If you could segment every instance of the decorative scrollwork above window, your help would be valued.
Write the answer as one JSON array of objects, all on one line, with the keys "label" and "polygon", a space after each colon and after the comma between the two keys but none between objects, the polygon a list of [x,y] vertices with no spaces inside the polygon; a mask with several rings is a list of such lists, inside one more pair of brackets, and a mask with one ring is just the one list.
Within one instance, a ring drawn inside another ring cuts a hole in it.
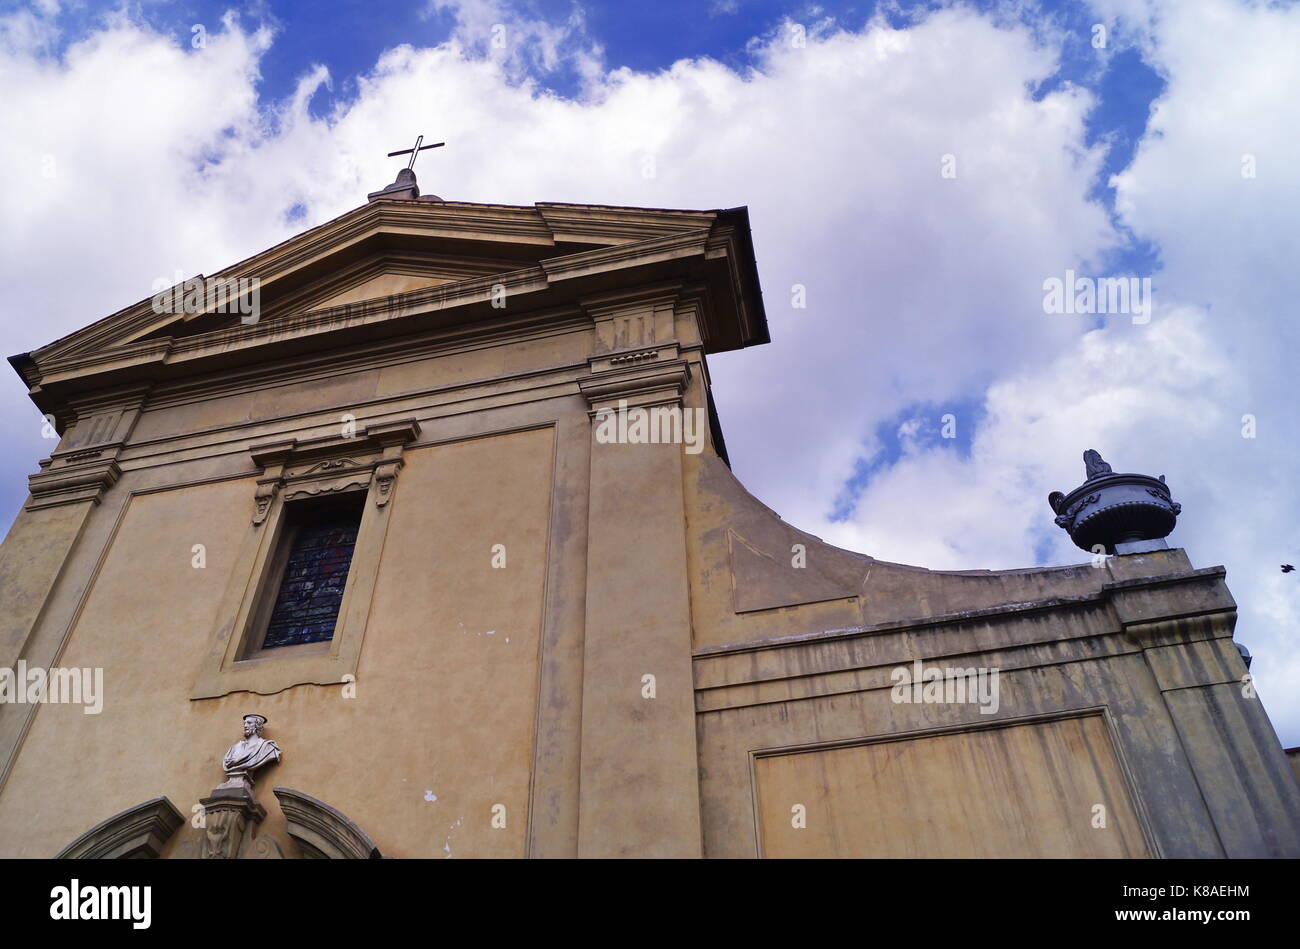
[{"label": "decorative scrollwork above window", "polygon": [[253,525],[264,523],[277,493],[287,500],[353,490],[368,490],[373,479],[376,485],[375,502],[381,507],[387,504],[402,461],[403,447],[419,436],[419,424],[414,418],[368,426],[352,437],[328,437],[304,440],[292,439],[253,446],[249,449],[254,462],[263,469],[254,497]]}]

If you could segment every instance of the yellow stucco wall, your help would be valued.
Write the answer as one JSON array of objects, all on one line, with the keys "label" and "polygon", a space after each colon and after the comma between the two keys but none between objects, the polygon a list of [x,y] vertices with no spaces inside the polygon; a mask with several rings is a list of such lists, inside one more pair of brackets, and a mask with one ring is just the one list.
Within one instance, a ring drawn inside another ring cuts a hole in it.
[{"label": "yellow stucco wall", "polygon": [[[238,694],[192,702],[189,694],[242,533],[247,529],[251,482],[240,478],[133,497],[59,663],[65,667],[103,667],[106,696],[102,713],[88,716],[76,705],[42,705],[0,799],[0,852],[5,856],[51,856],[88,827],[119,810],[163,793],[184,811],[221,781],[219,754],[237,738],[240,715],[253,710],[268,716],[267,736],[281,741],[284,760],[257,776],[258,799],[270,814],[262,829],[283,836],[283,823],[270,788],[278,783],[317,795],[345,811],[395,856],[522,856],[524,851],[553,455],[551,428],[411,450],[393,503],[396,516],[386,540],[353,699],[339,686],[298,686],[274,696]],[[506,545],[506,569],[489,568],[492,544]],[[491,805],[505,804],[506,828],[491,828]],[[205,546],[206,567],[192,567],[192,545]],[[172,846],[197,832],[185,827]]]},{"label": "yellow stucco wall", "polygon": [[762,853],[769,857],[1001,858],[1006,857],[1141,857],[1149,854],[1103,716],[1092,716],[760,757],[755,759]]}]

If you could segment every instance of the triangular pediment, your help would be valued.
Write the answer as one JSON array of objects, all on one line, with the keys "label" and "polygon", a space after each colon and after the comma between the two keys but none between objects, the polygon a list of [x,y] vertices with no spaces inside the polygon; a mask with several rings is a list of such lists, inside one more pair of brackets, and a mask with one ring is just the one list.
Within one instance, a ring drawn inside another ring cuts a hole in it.
[{"label": "triangular pediment", "polygon": [[[272,321],[329,308],[389,299],[429,288],[510,272],[519,266],[518,261],[420,253],[416,251],[382,250],[354,257],[334,258],[329,272],[298,287],[274,287],[272,293],[263,293],[259,286],[257,321]],[[192,336],[239,326],[252,308],[228,305],[197,313],[182,313],[140,333],[122,338],[118,344]],[[172,299],[187,297],[183,284]]]},{"label": "triangular pediment", "polygon": [[[69,396],[119,385],[153,384],[258,361],[449,327],[488,325],[523,312],[571,312],[582,301],[631,286],[665,281],[703,286],[717,311],[703,316],[706,351],[723,351],[767,340],[745,209],[689,211],[563,204],[512,206],[380,198],[213,275],[192,279],[173,293],[150,297],[12,361],[39,406],[56,406]],[[222,286],[216,298],[191,297],[194,286]],[[498,297],[509,297],[511,310],[496,309]],[[255,319],[248,316],[254,294],[257,300]]]},{"label": "triangular pediment", "polygon": [[435,270],[429,271],[419,266],[403,267],[399,265],[384,265],[378,271],[345,288],[330,288],[306,303],[306,308],[311,309],[355,303],[450,283],[471,275],[463,272],[452,274]]},{"label": "triangular pediment", "polygon": [[240,325],[240,315],[249,309],[216,295],[216,304],[195,313],[194,279],[221,286],[231,297],[258,281],[258,322],[330,307],[360,303],[472,279],[514,272],[547,259],[708,229],[717,213],[570,205],[503,206],[419,201],[379,201],[359,208],[218,273],[196,277],[171,291],[146,299],[32,353],[40,359],[60,359],[148,341],[188,337]]}]

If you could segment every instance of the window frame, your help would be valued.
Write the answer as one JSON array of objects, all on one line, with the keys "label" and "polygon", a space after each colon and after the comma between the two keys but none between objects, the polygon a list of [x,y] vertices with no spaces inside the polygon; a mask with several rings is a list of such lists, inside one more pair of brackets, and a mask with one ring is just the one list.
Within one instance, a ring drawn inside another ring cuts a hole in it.
[{"label": "window frame", "polygon": [[[190,695],[194,699],[217,697],[239,691],[270,694],[301,684],[334,685],[355,677],[388,524],[404,447],[419,436],[419,425],[414,419],[369,426],[351,437],[290,440],[250,447],[249,452],[262,474],[256,481],[252,518],[243,539],[210,640],[210,646]],[[290,507],[299,501],[350,493],[364,493],[360,525],[331,640],[269,648],[263,646],[266,626],[288,554],[286,532],[291,528]]]},{"label": "window frame", "polygon": [[[306,498],[300,497],[285,502],[282,511],[282,526],[274,543],[271,557],[249,618],[248,634],[244,639],[237,661],[243,662],[263,659],[317,654],[330,651],[330,645],[338,634],[348,590],[353,578],[353,568],[356,555],[356,539],[354,541],[343,592],[335,616],[334,627],[328,639],[304,643],[267,647],[265,641],[293,549],[302,529],[308,522],[305,510],[301,520],[294,509],[312,507],[325,508],[329,503],[329,499],[318,496]],[[330,499],[341,499],[362,493],[360,488],[351,488],[331,495]],[[365,500],[363,497],[357,507],[357,540],[360,536],[360,525],[365,513]]]}]

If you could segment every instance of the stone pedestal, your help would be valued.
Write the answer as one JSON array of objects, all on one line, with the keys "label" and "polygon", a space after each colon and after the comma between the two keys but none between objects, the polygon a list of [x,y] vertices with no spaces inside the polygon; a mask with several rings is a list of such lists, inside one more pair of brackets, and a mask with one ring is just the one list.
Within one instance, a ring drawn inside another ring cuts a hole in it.
[{"label": "stone pedestal", "polygon": [[234,859],[239,857],[246,834],[251,837],[266,814],[265,810],[255,799],[246,775],[240,774],[213,790],[211,795],[200,800],[204,810],[204,832],[200,842],[199,853],[200,859]]}]

